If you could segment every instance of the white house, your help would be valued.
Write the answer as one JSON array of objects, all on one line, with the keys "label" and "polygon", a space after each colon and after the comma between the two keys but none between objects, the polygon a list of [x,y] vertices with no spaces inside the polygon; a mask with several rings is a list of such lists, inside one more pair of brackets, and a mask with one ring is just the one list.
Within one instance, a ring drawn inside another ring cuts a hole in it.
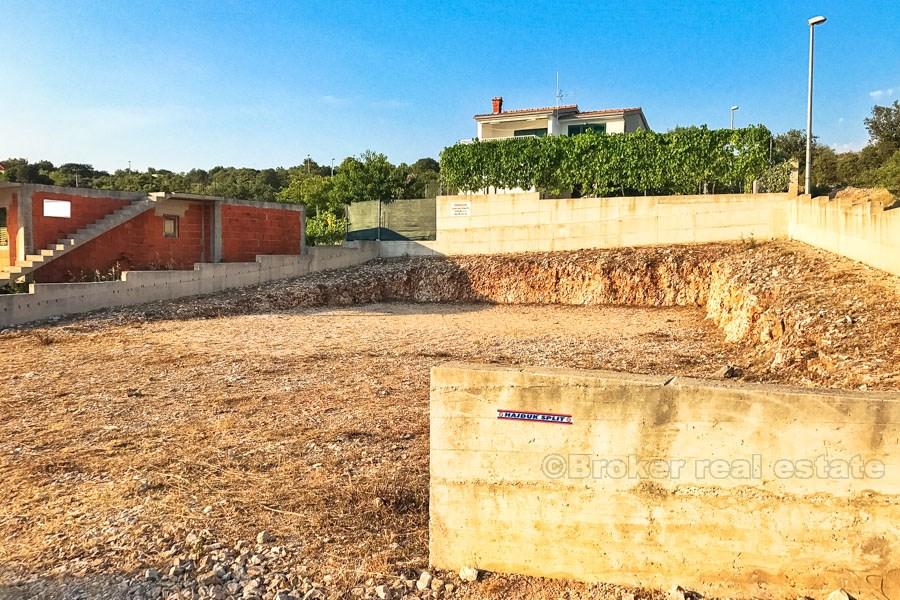
[{"label": "white house", "polygon": [[552,107],[519,109],[503,111],[503,97],[493,97],[492,102],[492,113],[474,115],[477,127],[477,138],[482,140],[529,136],[560,135],[575,135],[590,130],[606,133],[625,133],[641,129],[650,130],[641,107],[630,108],[594,110],[581,112],[575,104]]}]

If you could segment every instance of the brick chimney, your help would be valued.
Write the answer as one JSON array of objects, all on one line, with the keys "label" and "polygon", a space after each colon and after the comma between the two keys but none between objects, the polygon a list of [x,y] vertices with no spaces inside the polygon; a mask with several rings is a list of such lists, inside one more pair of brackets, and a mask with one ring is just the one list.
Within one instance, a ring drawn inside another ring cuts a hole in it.
[{"label": "brick chimney", "polygon": [[503,97],[497,96],[492,98],[492,114],[500,114],[502,111]]}]

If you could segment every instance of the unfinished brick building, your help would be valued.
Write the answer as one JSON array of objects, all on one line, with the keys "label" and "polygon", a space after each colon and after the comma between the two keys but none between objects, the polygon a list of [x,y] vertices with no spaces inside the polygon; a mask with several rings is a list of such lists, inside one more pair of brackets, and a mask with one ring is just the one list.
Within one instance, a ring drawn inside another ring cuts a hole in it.
[{"label": "unfinished brick building", "polygon": [[257,255],[297,255],[303,253],[304,215],[302,206],[177,193],[137,193],[0,182],[0,285],[27,275],[37,282],[63,282],[92,280],[126,270],[192,269],[196,262],[253,262]]}]

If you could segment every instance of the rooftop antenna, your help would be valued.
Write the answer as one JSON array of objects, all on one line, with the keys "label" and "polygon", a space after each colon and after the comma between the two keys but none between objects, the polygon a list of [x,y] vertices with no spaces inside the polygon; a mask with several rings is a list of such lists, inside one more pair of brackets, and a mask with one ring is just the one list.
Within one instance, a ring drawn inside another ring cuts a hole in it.
[{"label": "rooftop antenna", "polygon": [[559,82],[559,73],[557,70],[556,75],[556,95],[555,93],[556,101],[556,108],[559,109],[562,98],[569,94],[564,92],[560,89]]}]

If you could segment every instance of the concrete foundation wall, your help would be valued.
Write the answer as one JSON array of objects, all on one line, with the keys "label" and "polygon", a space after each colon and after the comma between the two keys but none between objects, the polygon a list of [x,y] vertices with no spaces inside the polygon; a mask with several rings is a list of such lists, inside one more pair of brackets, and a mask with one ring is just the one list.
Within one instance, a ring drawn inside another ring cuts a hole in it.
[{"label": "concrete foundation wall", "polygon": [[255,262],[241,263],[199,263],[191,270],[130,271],[123,273],[120,281],[88,283],[59,283],[31,284],[29,293],[0,295],[0,328],[59,316],[115,307],[217,292],[227,289],[257,285],[268,281],[299,276],[312,272],[349,267],[370,260],[378,255],[377,243],[357,242],[343,247],[313,247],[303,256],[257,256]]},{"label": "concrete foundation wall", "polygon": [[407,256],[439,256],[443,254],[438,243],[434,241],[381,241],[379,245],[379,256],[385,258],[391,258]]},{"label": "concrete foundation wall", "polygon": [[790,238],[851,258],[896,275],[900,275],[900,209],[885,210],[880,202],[865,201],[852,203],[847,201],[802,197],[792,201],[788,230]]},{"label": "concrete foundation wall", "polygon": [[[465,565],[498,572],[668,588],[675,584],[716,596],[819,597],[841,586],[857,597],[897,597],[900,592],[900,434],[900,395],[840,393],[759,385],[726,385],[696,380],[605,372],[450,364],[432,369],[430,419],[430,559],[435,567],[457,570]],[[564,415],[548,422],[501,417],[500,410]]]},{"label": "concrete foundation wall", "polygon": [[437,199],[437,232],[435,250],[443,254],[487,254],[509,252],[571,250],[575,249],[725,241],[754,238],[760,240],[785,237],[790,203],[787,194],[744,194],[555,199],[541,199],[536,191],[506,194],[443,196]]}]

